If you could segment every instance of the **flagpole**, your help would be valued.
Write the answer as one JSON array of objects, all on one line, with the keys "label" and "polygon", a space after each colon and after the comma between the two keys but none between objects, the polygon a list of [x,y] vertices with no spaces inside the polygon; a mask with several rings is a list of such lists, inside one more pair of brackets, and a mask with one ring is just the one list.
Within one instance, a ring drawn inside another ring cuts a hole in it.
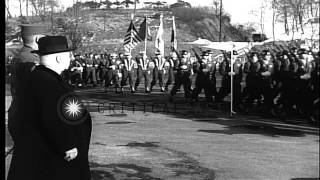
[{"label": "flagpole", "polygon": [[231,118],[233,115],[233,74],[234,70],[233,66],[234,62],[233,58],[234,60],[233,53],[233,46],[235,45],[232,45],[231,52],[231,99],[230,110],[230,114]]}]

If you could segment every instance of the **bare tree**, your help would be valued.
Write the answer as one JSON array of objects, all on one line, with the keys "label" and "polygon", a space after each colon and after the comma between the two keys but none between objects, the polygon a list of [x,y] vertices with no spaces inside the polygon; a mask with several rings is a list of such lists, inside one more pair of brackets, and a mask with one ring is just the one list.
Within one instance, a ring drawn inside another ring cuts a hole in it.
[{"label": "bare tree", "polygon": [[19,0],[20,12],[20,16],[22,17],[23,16],[22,13],[22,0]]}]

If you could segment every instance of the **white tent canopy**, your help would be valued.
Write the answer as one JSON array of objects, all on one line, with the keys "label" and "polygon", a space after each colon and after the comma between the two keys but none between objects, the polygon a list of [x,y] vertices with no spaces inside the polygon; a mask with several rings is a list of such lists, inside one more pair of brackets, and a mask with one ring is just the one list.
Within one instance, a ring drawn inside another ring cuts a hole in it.
[{"label": "white tent canopy", "polygon": [[259,44],[261,44],[262,43],[245,42],[234,42],[230,41],[228,42],[213,42],[206,46],[204,46],[205,48],[221,50],[231,51],[232,49],[237,51],[243,49],[243,48],[247,48],[251,49],[252,46]]},{"label": "white tent canopy", "polygon": [[187,44],[202,45],[207,45],[213,42],[210,41],[210,40],[198,38],[198,39],[192,42],[188,42]]}]

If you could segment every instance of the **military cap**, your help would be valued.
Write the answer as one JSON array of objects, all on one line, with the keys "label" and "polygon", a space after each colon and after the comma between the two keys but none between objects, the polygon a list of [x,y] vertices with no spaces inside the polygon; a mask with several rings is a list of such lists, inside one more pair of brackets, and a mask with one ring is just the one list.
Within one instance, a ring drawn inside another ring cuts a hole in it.
[{"label": "military cap", "polygon": [[144,55],[142,54],[146,54],[146,51],[140,51],[139,54]]},{"label": "military cap", "polygon": [[189,53],[185,50],[182,50],[181,53],[183,55],[187,55]]},{"label": "military cap", "polygon": [[253,51],[252,53],[251,51],[251,55],[252,57],[256,55],[257,56],[259,56],[259,53],[257,51]]},{"label": "military cap", "polygon": [[288,55],[290,53],[286,50],[284,50],[283,52],[282,50],[282,55]]},{"label": "military cap", "polygon": [[123,54],[125,55],[123,56],[131,56],[131,53],[127,52]]},{"label": "military cap", "polygon": [[202,54],[202,56],[209,56],[209,53],[207,51],[203,51]]},{"label": "military cap", "polygon": [[65,52],[74,50],[76,48],[72,48],[71,41],[66,38],[68,37],[64,36],[46,36],[39,39],[38,44],[39,49],[30,52],[35,53],[42,55],[45,55],[57,53]]},{"label": "military cap", "polygon": [[116,57],[118,55],[115,53],[111,53],[110,56],[112,57]]},{"label": "military cap", "polygon": [[298,50],[298,54],[300,55],[301,54],[307,54],[307,50],[303,48],[302,48]]},{"label": "military cap", "polygon": [[48,32],[48,27],[46,25],[40,24],[22,24],[21,27],[21,35],[22,37],[27,36],[37,35],[39,34],[46,35],[50,35],[49,30]]}]

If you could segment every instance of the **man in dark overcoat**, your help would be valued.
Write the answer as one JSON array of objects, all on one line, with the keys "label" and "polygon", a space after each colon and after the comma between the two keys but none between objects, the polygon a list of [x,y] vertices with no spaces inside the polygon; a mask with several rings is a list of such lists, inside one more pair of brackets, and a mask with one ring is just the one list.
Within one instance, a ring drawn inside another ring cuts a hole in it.
[{"label": "man in dark overcoat", "polygon": [[40,55],[40,65],[36,66],[29,76],[25,77],[21,74],[17,74],[18,78],[22,79],[29,84],[24,86],[24,90],[19,92],[17,96],[21,98],[18,104],[19,110],[16,123],[10,127],[10,133],[13,133],[14,148],[11,162],[8,174],[8,180],[68,180],[72,179],[77,180],[90,180],[91,178],[88,160],[88,154],[92,125],[90,114],[85,108],[78,97],[74,94],[71,88],[62,79],[60,75],[70,64],[72,57],[71,49],[66,37],[62,36],[48,36],[38,39],[39,50],[32,51]]}]

